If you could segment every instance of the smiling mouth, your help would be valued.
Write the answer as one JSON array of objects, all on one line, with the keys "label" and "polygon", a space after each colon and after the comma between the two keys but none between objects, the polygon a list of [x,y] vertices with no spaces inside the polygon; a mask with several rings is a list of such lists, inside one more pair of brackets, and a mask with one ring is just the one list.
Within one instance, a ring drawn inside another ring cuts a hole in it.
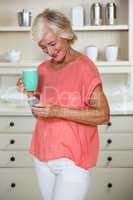
[{"label": "smiling mouth", "polygon": [[60,51],[56,52],[58,53],[52,55],[53,58],[56,58],[59,54]]},{"label": "smiling mouth", "polygon": [[51,57],[55,58],[59,55],[57,54],[56,54]]}]

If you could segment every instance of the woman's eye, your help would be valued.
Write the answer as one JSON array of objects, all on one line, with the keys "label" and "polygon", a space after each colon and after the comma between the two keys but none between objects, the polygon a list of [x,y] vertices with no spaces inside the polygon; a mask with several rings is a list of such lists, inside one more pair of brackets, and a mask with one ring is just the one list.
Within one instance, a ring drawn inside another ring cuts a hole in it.
[{"label": "woman's eye", "polygon": [[51,46],[55,46],[57,44],[55,43],[51,43]]},{"label": "woman's eye", "polygon": [[46,47],[42,47],[42,50],[46,51]]}]

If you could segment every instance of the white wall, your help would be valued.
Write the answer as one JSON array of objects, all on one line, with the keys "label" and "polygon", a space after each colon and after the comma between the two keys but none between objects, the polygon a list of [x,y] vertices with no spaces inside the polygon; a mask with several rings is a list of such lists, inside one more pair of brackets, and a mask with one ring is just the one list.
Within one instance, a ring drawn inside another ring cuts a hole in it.
[{"label": "white wall", "polygon": [[[44,0],[4,0],[0,0],[0,26],[5,26],[18,25],[17,16],[17,12],[25,8],[32,12],[33,17],[44,9],[47,8],[55,8],[63,12],[71,19],[71,8],[75,6],[80,5],[84,6],[85,10],[85,23],[87,24],[91,21],[89,20],[90,12],[90,5],[96,0],[48,0],[50,1]],[[104,60],[104,50],[105,46],[111,44],[115,44],[120,47],[120,51],[119,58],[127,59],[128,55],[128,32],[110,32],[83,32],[77,33],[78,37],[78,41],[74,44],[74,48],[78,49],[80,51],[84,52],[84,48],[89,45],[96,45],[99,49],[99,58]],[[46,57],[37,46],[36,44],[31,41],[30,34],[29,32],[15,32],[17,33],[11,32],[0,32],[0,55],[8,50],[14,48],[22,50],[22,60],[26,60],[45,59]],[[108,92],[110,88],[118,86],[127,82],[127,75],[101,75],[104,83],[105,92]],[[128,19],[127,15],[128,15],[127,0],[116,0],[117,5],[119,9],[118,12],[118,17],[119,23],[127,23]],[[6,86],[14,85],[16,80],[16,76],[10,77],[3,76],[1,79],[1,85],[8,85]],[[108,0],[102,0],[103,6],[105,6]]]}]

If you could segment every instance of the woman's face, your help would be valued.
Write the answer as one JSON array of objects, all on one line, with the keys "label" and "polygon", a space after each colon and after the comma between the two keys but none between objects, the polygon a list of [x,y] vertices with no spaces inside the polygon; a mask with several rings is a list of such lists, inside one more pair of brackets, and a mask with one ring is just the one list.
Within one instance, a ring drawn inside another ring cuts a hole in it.
[{"label": "woman's face", "polygon": [[66,55],[67,51],[69,47],[69,45],[68,40],[60,37],[58,37],[53,33],[49,31],[50,32],[47,32],[41,41],[38,42],[39,47],[43,50],[43,52],[47,54],[51,57],[52,57],[53,60],[57,62],[62,62],[64,59]]}]

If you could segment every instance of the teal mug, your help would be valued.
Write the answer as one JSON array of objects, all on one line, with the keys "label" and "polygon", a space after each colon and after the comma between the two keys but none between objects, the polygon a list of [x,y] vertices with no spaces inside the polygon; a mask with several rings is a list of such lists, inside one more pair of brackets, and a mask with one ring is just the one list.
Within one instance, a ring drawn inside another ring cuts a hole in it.
[{"label": "teal mug", "polygon": [[38,70],[36,69],[27,69],[23,71],[23,80],[24,86],[27,92],[28,91],[36,91],[38,84]]}]

